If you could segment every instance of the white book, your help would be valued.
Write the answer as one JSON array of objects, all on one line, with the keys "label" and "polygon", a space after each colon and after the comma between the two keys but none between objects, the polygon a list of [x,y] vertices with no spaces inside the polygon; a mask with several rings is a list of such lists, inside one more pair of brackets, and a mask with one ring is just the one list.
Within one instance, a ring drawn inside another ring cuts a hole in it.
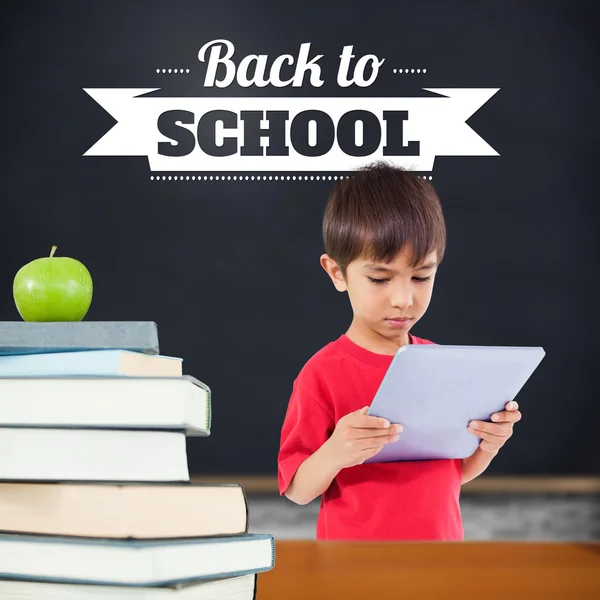
[{"label": "white book", "polygon": [[30,580],[63,583],[78,583],[125,586],[170,586],[213,578],[238,576],[267,571],[273,568],[275,557],[274,538],[267,534],[246,534],[242,536],[207,537],[148,541],[130,540],[104,540],[50,536],[31,536],[3,534],[0,538],[0,579]]},{"label": "white book", "polygon": [[5,600],[79,600],[83,599],[96,600],[251,600],[255,597],[257,574],[251,574],[235,577],[211,580],[191,584],[176,588],[164,587],[130,587],[106,585],[89,585],[22,581],[0,580],[0,599]]},{"label": "white book", "polygon": [[0,480],[11,481],[131,481],[189,481],[186,447],[186,437],[184,432],[31,428],[18,428],[0,427]]},{"label": "white book", "polygon": [[177,377],[132,377],[128,376],[100,377],[0,377],[0,423],[4,426],[29,427],[47,427],[168,429],[185,430],[188,436],[206,436],[210,434],[211,414],[211,393],[209,387],[192,376],[185,375]]}]

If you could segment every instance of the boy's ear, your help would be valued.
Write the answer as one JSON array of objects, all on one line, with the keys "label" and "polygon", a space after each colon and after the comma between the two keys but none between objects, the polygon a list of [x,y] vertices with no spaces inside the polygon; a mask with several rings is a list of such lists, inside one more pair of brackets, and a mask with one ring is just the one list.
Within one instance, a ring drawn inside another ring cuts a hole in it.
[{"label": "boy's ear", "polygon": [[326,254],[320,256],[320,263],[323,268],[328,274],[337,290],[341,292],[347,291],[347,285],[340,268],[335,261]]}]

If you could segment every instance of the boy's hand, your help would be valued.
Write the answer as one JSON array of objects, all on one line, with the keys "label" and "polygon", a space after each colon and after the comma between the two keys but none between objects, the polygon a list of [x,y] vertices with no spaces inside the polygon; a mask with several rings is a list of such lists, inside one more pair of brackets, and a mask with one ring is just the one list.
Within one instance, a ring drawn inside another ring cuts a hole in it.
[{"label": "boy's hand", "polygon": [[521,420],[521,414],[518,410],[518,405],[515,401],[507,402],[505,411],[491,415],[492,423],[474,421],[469,424],[468,431],[479,437],[483,440],[479,446],[481,450],[489,453],[493,455],[497,454],[499,450],[512,435],[513,431],[513,424]]},{"label": "boy's hand", "polygon": [[403,429],[401,425],[391,425],[387,419],[367,415],[368,405],[359,410],[348,414],[340,418],[333,433],[327,442],[336,467],[340,469],[361,464],[367,459],[377,454],[385,444],[397,441],[400,433]]}]

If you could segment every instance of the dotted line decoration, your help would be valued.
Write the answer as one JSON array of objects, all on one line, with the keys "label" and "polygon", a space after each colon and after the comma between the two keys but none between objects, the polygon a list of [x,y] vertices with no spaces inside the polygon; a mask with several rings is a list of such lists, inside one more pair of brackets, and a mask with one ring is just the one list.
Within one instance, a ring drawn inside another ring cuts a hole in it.
[{"label": "dotted line decoration", "polygon": [[172,68],[167,69],[163,68],[163,69],[158,68],[155,72],[159,74],[161,73],[165,74],[166,73],[172,74],[171,73],[177,74],[179,73],[181,74],[185,73],[188,74],[190,73],[190,69],[170,69]]},{"label": "dotted line decoration", "polygon": [[[164,181],[185,181],[194,180],[215,181],[232,181],[264,181],[268,180],[283,181],[297,180],[302,181],[315,180],[319,181],[345,179],[351,178],[351,175],[341,176],[310,176],[306,175],[280,176],[270,176],[250,175],[242,176],[230,175],[226,176],[212,175],[208,176],[182,175],[157,176],[151,175],[149,180]],[[424,179],[432,180],[432,176],[418,176]]]},{"label": "dotted line decoration", "polygon": [[402,74],[402,73],[406,74],[410,73],[412,74],[416,73],[419,74],[423,73],[423,74],[427,72],[427,69],[398,69],[394,68],[392,73],[398,73]]}]

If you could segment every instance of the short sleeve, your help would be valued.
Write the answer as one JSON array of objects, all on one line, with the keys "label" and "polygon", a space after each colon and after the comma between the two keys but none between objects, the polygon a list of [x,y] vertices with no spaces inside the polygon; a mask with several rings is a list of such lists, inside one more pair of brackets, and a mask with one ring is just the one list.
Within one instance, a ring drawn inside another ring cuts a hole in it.
[{"label": "short sleeve", "polygon": [[280,495],[284,495],[299,466],[310,456],[322,446],[332,433],[335,427],[332,410],[328,408],[311,394],[295,380],[282,428],[278,460],[278,480]]}]

